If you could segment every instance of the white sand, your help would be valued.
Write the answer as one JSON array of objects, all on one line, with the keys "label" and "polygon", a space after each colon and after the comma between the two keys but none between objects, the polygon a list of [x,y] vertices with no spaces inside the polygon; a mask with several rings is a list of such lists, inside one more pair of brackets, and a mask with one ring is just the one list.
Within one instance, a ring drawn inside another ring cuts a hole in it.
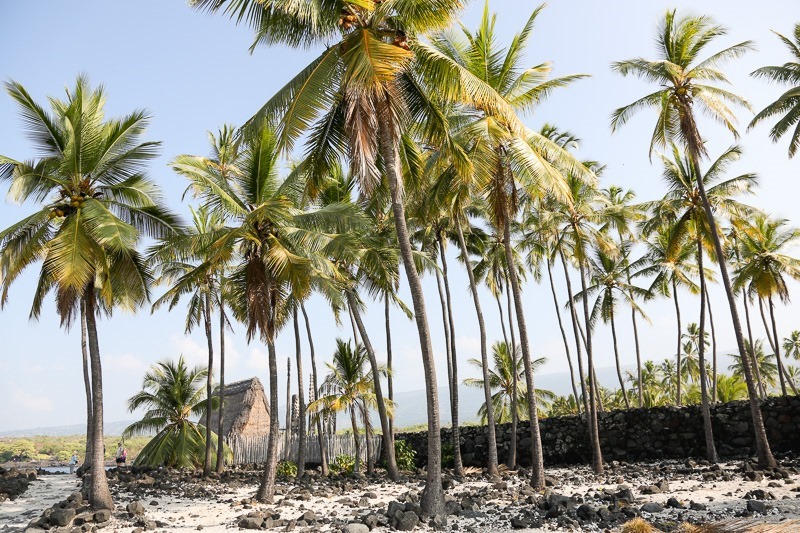
[{"label": "white sand", "polygon": [[7,528],[12,531],[17,530],[23,530],[28,523],[37,518],[45,508],[65,499],[71,494],[80,489],[80,482],[75,475],[64,474],[62,475],[50,475],[42,476],[30,483],[27,491],[14,500],[8,500],[0,503],[0,532]]}]

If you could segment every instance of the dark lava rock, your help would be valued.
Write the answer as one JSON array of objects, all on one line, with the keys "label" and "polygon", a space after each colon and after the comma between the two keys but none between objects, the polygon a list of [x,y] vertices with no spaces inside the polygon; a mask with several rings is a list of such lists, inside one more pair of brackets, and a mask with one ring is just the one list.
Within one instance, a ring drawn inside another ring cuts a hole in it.
[{"label": "dark lava rock", "polygon": [[760,500],[749,500],[747,503],[747,511],[753,513],[758,513],[765,514],[769,508],[765,502]]},{"label": "dark lava rock", "polygon": [[130,503],[126,507],[127,512],[131,516],[143,516],[145,512],[145,508],[143,504],[139,501],[135,501]]},{"label": "dark lava rock", "polygon": [[664,507],[660,504],[656,502],[648,502],[641,507],[641,511],[651,513],[659,513],[663,511]]},{"label": "dark lava rock", "polygon": [[629,504],[635,503],[635,498],[631,489],[626,488],[619,491],[614,495],[617,500],[623,501]]},{"label": "dark lava rock", "polygon": [[418,525],[420,520],[418,515],[412,511],[398,512],[394,515],[395,521],[395,529],[402,531],[411,531]]},{"label": "dark lava rock", "polygon": [[676,498],[674,497],[670,497],[665,505],[670,508],[681,509],[686,509],[685,505]]},{"label": "dark lava rock", "polygon": [[258,516],[247,516],[240,519],[238,523],[238,527],[245,529],[260,529],[264,521],[262,517]]},{"label": "dark lava rock", "polygon": [[50,523],[56,526],[65,526],[71,522],[76,515],[75,509],[70,508],[66,508],[64,509],[55,509],[50,513],[49,518]]},{"label": "dark lava rock", "polygon": [[598,514],[595,508],[588,504],[583,504],[578,507],[577,512],[577,516],[582,519],[588,521],[597,521],[599,518]]},{"label": "dark lava rock", "polygon": [[99,524],[107,522],[111,519],[112,513],[111,511],[106,509],[95,511],[94,516],[94,521]]},{"label": "dark lava rock", "polygon": [[754,489],[745,494],[744,499],[755,500],[772,500],[776,499],[775,495],[770,491],[766,491],[762,489]]}]

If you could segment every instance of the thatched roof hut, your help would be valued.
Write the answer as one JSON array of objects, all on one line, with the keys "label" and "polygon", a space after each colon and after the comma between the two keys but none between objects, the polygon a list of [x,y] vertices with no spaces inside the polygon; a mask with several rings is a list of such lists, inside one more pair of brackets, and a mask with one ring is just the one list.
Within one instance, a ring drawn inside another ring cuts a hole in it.
[{"label": "thatched roof hut", "polygon": [[[223,401],[223,436],[226,440],[236,436],[262,436],[268,434],[270,421],[269,406],[263,386],[257,377],[248,379],[225,385]],[[216,431],[218,426],[219,412],[216,410],[211,412],[211,431]],[[213,394],[217,396],[220,390],[216,389]]]}]

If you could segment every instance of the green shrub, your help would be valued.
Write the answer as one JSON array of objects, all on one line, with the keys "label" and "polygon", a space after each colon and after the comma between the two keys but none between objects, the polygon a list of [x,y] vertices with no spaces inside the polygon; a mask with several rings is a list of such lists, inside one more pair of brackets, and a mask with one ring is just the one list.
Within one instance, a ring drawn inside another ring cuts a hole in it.
[{"label": "green shrub", "polygon": [[446,441],[441,443],[441,459],[442,467],[449,468],[453,468],[454,464],[454,449],[451,441]]},{"label": "green shrub", "polygon": [[338,455],[330,466],[331,471],[336,474],[349,474],[353,473],[355,466],[355,460],[353,456],[347,455]]},{"label": "green shrub", "polygon": [[408,442],[404,440],[395,440],[395,456],[398,469],[406,471],[414,470],[416,466],[415,461],[416,452]]},{"label": "green shrub", "polygon": [[279,479],[288,480],[288,479],[296,477],[298,469],[297,464],[291,461],[280,461],[277,466],[276,474]]}]

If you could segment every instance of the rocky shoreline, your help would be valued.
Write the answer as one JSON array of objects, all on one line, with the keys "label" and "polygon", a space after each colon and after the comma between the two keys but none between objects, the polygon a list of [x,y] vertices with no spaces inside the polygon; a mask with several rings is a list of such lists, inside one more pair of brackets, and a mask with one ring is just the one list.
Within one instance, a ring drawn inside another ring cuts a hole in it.
[{"label": "rocky shoreline", "polygon": [[[505,471],[491,480],[478,469],[470,469],[463,481],[445,476],[446,514],[435,517],[421,517],[419,498],[424,482],[424,472],[408,474],[396,484],[380,476],[319,478],[313,471],[300,482],[278,482],[275,504],[262,504],[252,499],[260,480],[260,470],[236,469],[205,481],[195,472],[143,468],[113,469],[107,472],[116,507],[112,512],[93,512],[86,507],[79,492],[63,495],[65,499],[35,514],[25,524],[19,523],[19,530],[90,531],[103,528],[118,531],[172,530],[177,531],[240,529],[310,532],[315,531],[356,533],[423,530],[480,532],[495,531],[617,531],[628,521],[640,517],[663,532],[688,531],[686,524],[712,523],[735,518],[752,518],[767,524],[800,518],[800,461],[793,456],[783,456],[777,469],[759,470],[749,461],[715,465],[693,460],[644,463],[611,462],[598,477],[586,467],[549,468],[546,491],[534,491],[527,483],[529,471]],[[0,525],[4,515],[0,503]]]}]

